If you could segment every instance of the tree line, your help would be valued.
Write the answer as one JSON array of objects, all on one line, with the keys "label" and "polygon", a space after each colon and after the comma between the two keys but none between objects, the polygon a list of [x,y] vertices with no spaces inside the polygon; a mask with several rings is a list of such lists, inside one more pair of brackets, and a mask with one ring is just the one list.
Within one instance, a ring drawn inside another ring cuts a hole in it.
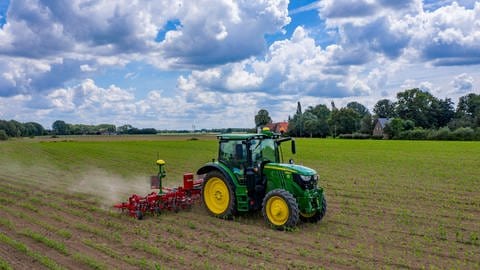
[{"label": "tree line", "polygon": [[28,137],[45,135],[47,132],[40,123],[33,122],[21,123],[17,121],[13,120],[8,121],[4,120],[0,120],[0,140],[5,140],[9,137]]},{"label": "tree line", "polygon": [[255,132],[254,128],[226,128],[212,129],[190,130],[158,130],[154,128],[137,128],[129,124],[127,124],[117,127],[112,124],[86,125],[84,124],[71,124],[61,120],[56,120],[52,125],[52,129],[45,129],[41,124],[33,122],[23,123],[13,120],[8,121],[4,120],[0,120],[0,140],[6,140],[10,137],[28,137],[48,135],[52,136],[63,135],[102,135],[125,134],[143,134],[143,135],[160,133],[164,134],[173,133],[171,134],[199,132],[200,133],[221,133],[244,132]]},{"label": "tree line", "polygon": [[5,140],[11,137],[30,137],[48,135],[54,136],[59,135],[100,135],[105,134],[109,135],[116,134],[157,134],[157,130],[153,128],[145,128],[139,129],[127,124],[117,128],[115,125],[111,124],[88,125],[82,124],[71,124],[61,120],[55,121],[52,125],[52,129],[45,129],[41,124],[34,122],[21,123],[17,121],[13,120],[8,121],[4,120],[0,120],[0,140]]},{"label": "tree line", "polygon": [[[294,115],[288,117],[288,135],[298,137],[321,137],[370,138],[377,119],[386,117],[390,120],[383,130],[389,138],[400,139],[480,139],[480,95],[472,93],[463,96],[459,98],[456,108],[450,98],[440,99],[425,91],[415,88],[397,93],[395,101],[384,99],[378,100],[373,109],[373,114],[363,105],[354,101],[348,103],[345,107],[337,108],[333,101],[330,109],[327,105],[321,104],[308,107],[304,112],[299,101],[297,105],[297,109]],[[146,128],[140,129],[128,124],[117,127],[111,124],[90,125],[78,124],[70,124],[60,120],[54,122],[51,130],[45,129],[41,124],[34,122],[21,123],[14,120],[0,120],[0,140],[4,140],[10,137],[27,137],[47,135],[88,135],[111,134],[158,134],[157,130],[153,128]],[[255,124],[257,128],[272,122],[267,110],[261,109],[255,117]],[[228,129],[209,130],[221,132],[252,132],[254,129],[243,129],[232,128]]]},{"label": "tree line", "polygon": [[117,127],[115,125],[111,124],[87,125],[83,124],[70,124],[65,122],[61,120],[56,120],[52,125],[52,133],[55,135],[102,135],[125,134],[157,134],[158,131],[154,128],[136,128],[129,124],[127,124]]},{"label": "tree line", "polygon": [[[377,102],[373,109],[373,114],[363,105],[354,101],[341,108],[337,108],[333,101],[330,108],[323,104],[308,107],[304,112],[299,101],[297,105],[297,109],[295,114],[289,117],[288,135],[299,137],[322,137],[367,138],[371,137],[377,118],[387,118],[388,122],[384,131],[390,139],[480,139],[480,95],[471,93],[459,98],[456,108],[450,98],[440,99],[425,91],[415,88],[397,93],[396,100],[382,99]],[[258,112],[255,123],[259,125],[257,119],[265,119]]]}]

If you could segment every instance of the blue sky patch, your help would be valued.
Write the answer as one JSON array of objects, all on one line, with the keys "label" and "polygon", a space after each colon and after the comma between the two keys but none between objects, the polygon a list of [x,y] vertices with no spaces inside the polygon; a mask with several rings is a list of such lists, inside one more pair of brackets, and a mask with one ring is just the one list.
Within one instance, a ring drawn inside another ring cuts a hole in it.
[{"label": "blue sky patch", "polygon": [[4,27],[3,26],[6,22],[7,17],[7,13],[10,1],[11,0],[4,0],[0,1],[0,27]]},{"label": "blue sky patch", "polygon": [[178,27],[181,27],[181,23],[180,20],[176,19],[174,19],[168,21],[163,29],[159,30],[155,39],[155,41],[160,42],[164,40],[167,32],[170,31],[178,29]]}]

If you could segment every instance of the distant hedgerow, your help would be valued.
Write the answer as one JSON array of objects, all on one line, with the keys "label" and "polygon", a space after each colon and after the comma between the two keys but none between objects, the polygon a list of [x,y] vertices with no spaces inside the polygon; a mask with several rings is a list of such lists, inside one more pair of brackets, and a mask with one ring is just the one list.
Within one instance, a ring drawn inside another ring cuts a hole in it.
[{"label": "distant hedgerow", "polygon": [[8,136],[5,130],[0,130],[0,141],[8,140]]},{"label": "distant hedgerow", "polygon": [[344,139],[370,139],[372,135],[360,133],[354,133],[352,134],[341,134],[340,133],[339,138]]}]

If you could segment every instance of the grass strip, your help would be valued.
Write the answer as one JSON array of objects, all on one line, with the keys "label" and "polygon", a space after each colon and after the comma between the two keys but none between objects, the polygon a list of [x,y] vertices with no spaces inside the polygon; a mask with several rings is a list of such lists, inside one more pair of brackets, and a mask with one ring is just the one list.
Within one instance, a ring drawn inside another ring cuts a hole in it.
[{"label": "grass strip", "polygon": [[37,252],[33,251],[27,246],[25,244],[11,238],[4,234],[0,232],[0,242],[1,242],[8,245],[12,247],[18,251],[23,253],[37,261],[49,269],[57,270],[64,269],[66,269],[65,268],[61,266],[53,260],[52,259]]}]

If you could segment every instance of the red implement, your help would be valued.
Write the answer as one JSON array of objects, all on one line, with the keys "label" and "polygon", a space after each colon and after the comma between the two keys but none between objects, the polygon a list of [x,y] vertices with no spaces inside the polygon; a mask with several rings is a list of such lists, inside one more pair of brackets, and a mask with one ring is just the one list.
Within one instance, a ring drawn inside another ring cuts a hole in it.
[{"label": "red implement", "polygon": [[[127,202],[124,202],[114,205],[114,207],[128,212],[130,216],[142,219],[146,213],[159,214],[164,210],[172,210],[176,212],[182,209],[190,208],[194,203],[200,199],[201,185],[203,181],[202,179],[196,180],[193,179],[193,174],[189,173],[184,175],[184,185],[176,188],[167,188],[165,187],[161,188],[161,192],[152,192],[144,197],[134,194],[130,196]],[[155,180],[152,176],[152,188],[155,188]]]}]

